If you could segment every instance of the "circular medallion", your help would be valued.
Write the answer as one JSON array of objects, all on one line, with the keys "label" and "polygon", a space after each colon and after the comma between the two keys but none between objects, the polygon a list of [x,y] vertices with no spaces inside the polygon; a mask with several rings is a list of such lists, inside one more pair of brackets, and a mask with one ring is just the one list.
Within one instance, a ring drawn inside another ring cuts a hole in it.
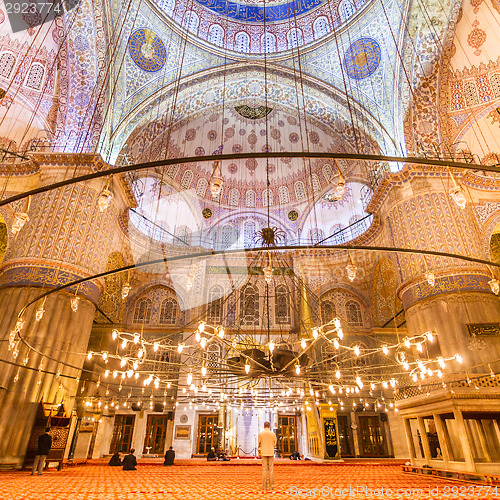
[{"label": "circular medallion", "polygon": [[205,219],[209,219],[212,215],[212,213],[211,209],[207,207],[202,210],[202,214]]},{"label": "circular medallion", "polygon": [[159,36],[152,31],[146,28],[141,28],[133,32],[130,37],[128,46],[130,55],[137,66],[147,72],[155,72],[159,70],[164,66],[166,58],[166,48]]},{"label": "circular medallion", "polygon": [[344,66],[349,77],[358,80],[368,77],[374,73],[380,64],[381,56],[381,51],[380,46],[377,41],[371,38],[362,38],[352,43],[346,52],[344,58]]},{"label": "circular medallion", "polygon": [[183,414],[182,416],[181,414],[179,421],[180,419],[180,423],[184,424],[188,422],[189,419],[187,415]]},{"label": "circular medallion", "polygon": [[296,221],[298,217],[298,212],[295,210],[291,210],[288,214],[288,216],[289,220],[294,221]]}]

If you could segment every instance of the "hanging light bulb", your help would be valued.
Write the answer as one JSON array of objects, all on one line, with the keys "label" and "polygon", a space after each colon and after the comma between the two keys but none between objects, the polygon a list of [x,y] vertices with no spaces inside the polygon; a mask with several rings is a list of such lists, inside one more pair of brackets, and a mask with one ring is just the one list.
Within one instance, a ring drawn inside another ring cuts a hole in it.
[{"label": "hanging light bulb", "polygon": [[389,350],[387,346],[385,344],[382,349],[384,354],[387,355],[389,354]]},{"label": "hanging light bulb", "polygon": [[87,355],[87,359],[90,360],[92,359],[93,355],[93,354],[90,350]]},{"label": "hanging light bulb", "polygon": [[342,340],[344,335],[343,332],[344,331],[340,328],[338,329],[337,330],[337,334],[339,339]]},{"label": "hanging light bulb", "polygon": [[337,369],[336,372],[336,378],[339,379],[341,378],[341,374],[340,370]]},{"label": "hanging light bulb", "polygon": [[44,306],[46,298],[46,296],[43,301],[38,307],[36,311],[35,316],[36,321],[40,321],[42,318],[45,312]]},{"label": "hanging light bulb", "polygon": [[346,185],[345,180],[340,176],[337,184],[335,188],[335,196],[337,200],[339,200],[343,197],[345,193]]},{"label": "hanging light bulb", "polygon": [[297,364],[295,368],[296,374],[299,375],[300,375],[301,371],[301,368],[299,364]]},{"label": "hanging light bulb", "polygon": [[120,363],[120,367],[123,368],[127,363],[127,358],[121,358]]},{"label": "hanging light bulb", "polygon": [[184,343],[183,345],[182,343],[178,345],[177,350],[179,354],[181,354],[184,348]]},{"label": "hanging light bulb", "polygon": [[302,339],[301,341],[301,345],[302,349],[305,349],[307,345],[306,339]]},{"label": "hanging light bulb", "polygon": [[201,372],[202,376],[206,376],[207,372],[207,369],[205,365],[203,365],[201,369]]},{"label": "hanging light bulb", "polygon": [[245,365],[245,371],[248,375],[250,371],[251,366],[250,368],[250,365],[248,363],[248,361]]},{"label": "hanging light bulb", "polygon": [[339,318],[337,317],[332,320],[335,327],[336,328],[338,329],[341,328],[341,322]]},{"label": "hanging light bulb", "polygon": [[112,340],[116,340],[118,336],[118,332],[115,328],[112,332]]},{"label": "hanging light bulb", "polygon": [[339,341],[335,338],[333,342],[335,349],[339,349],[340,343],[339,345]]},{"label": "hanging light bulb", "polygon": [[421,343],[417,343],[416,346],[417,351],[422,353],[423,351],[422,345]]},{"label": "hanging light bulb", "polygon": [[270,265],[263,269],[264,273],[265,280],[267,284],[271,284],[270,283],[272,279],[273,269]]},{"label": "hanging light bulb", "polygon": [[204,338],[201,338],[200,343],[201,348],[204,349],[206,346],[207,342],[207,338],[206,337],[202,337]]},{"label": "hanging light bulb", "polygon": [[220,195],[224,181],[223,181],[222,177],[218,177],[220,176],[219,165],[220,167],[220,160],[216,160],[214,170],[215,177],[212,181],[210,186],[210,190],[213,198],[217,198]]},{"label": "hanging light bulb", "polygon": [[128,346],[127,345],[128,341],[125,339],[124,339],[121,344],[121,348],[124,349]]},{"label": "hanging light bulb", "polygon": [[122,300],[125,300],[129,294],[129,293],[131,289],[130,283],[127,281],[122,287],[121,294]]},{"label": "hanging light bulb", "polygon": [[135,333],[134,336],[133,340],[134,344],[138,344],[140,337],[138,333]]},{"label": "hanging light bulb", "polygon": [[426,279],[428,284],[432,287],[436,286],[435,285],[435,277],[434,273],[429,271],[429,272],[424,273],[424,275]]},{"label": "hanging light bulb", "polygon": [[24,226],[26,222],[30,220],[28,214],[26,213],[20,212],[16,212],[14,215],[14,220],[12,224],[11,230],[12,234],[16,235],[23,227]]},{"label": "hanging light bulb", "polygon": [[498,279],[492,278],[488,283],[492,291],[495,295],[498,295],[500,291],[500,283]]},{"label": "hanging light bulb", "polygon": [[315,327],[314,329],[313,327],[312,334],[314,339],[316,340],[318,338],[319,334],[319,329]]},{"label": "hanging light bulb", "polygon": [[466,200],[463,192],[460,186],[458,185],[454,185],[449,191],[449,193],[452,198],[456,204],[460,209],[465,209],[466,205]]},{"label": "hanging light bulb", "polygon": [[138,362],[139,361],[135,360],[133,362],[133,369],[136,370],[138,369]]},{"label": "hanging light bulb", "polygon": [[76,295],[71,298],[71,307],[73,312],[77,312],[79,305],[80,297],[79,297]]},{"label": "hanging light bulb", "polygon": [[108,357],[108,353],[105,351],[103,352],[102,353],[102,358],[105,362],[106,361]]},{"label": "hanging light bulb", "polygon": [[154,352],[157,352],[159,348],[159,344],[158,342],[154,342],[153,349]]},{"label": "hanging light bulb", "polygon": [[455,357],[456,361],[461,364],[463,363],[463,359],[461,355],[460,354],[456,354]]},{"label": "hanging light bulb", "polygon": [[198,327],[198,331],[201,333],[203,333],[205,329],[205,322],[201,321]]},{"label": "hanging light bulb", "polygon": [[362,381],[360,376],[357,376],[356,379],[356,384],[358,385],[359,389],[362,389],[364,385]]},{"label": "hanging light bulb", "polygon": [[187,378],[187,385],[190,386],[192,381],[192,373],[188,373]]},{"label": "hanging light bulb", "polygon": [[432,343],[434,339],[433,333],[430,331],[425,333],[426,336],[428,341]]},{"label": "hanging light bulb", "polygon": [[348,264],[345,269],[346,269],[348,279],[352,282],[353,282],[356,277],[356,274],[357,268],[354,264],[350,263],[352,264]]},{"label": "hanging light bulb", "polygon": [[98,198],[97,202],[99,209],[101,213],[105,211],[110,205],[111,201],[112,200],[114,196],[112,192],[108,189],[110,180],[108,183],[106,187],[102,190]]},{"label": "hanging light bulb", "polygon": [[272,353],[274,351],[275,347],[274,341],[272,339],[269,343],[269,351]]},{"label": "hanging light bulb", "polygon": [[224,334],[225,334],[224,328],[220,327],[218,331],[218,336],[221,340],[222,339],[224,338]]},{"label": "hanging light bulb", "polygon": [[356,356],[359,356],[360,354],[360,350],[359,346],[355,346],[354,348],[354,352]]},{"label": "hanging light bulb", "polygon": [[139,349],[137,355],[139,359],[143,357],[144,353],[144,351],[141,347],[141,349]]},{"label": "hanging light bulb", "polygon": [[405,339],[404,344],[406,348],[410,348],[411,346],[410,340],[409,339]]}]

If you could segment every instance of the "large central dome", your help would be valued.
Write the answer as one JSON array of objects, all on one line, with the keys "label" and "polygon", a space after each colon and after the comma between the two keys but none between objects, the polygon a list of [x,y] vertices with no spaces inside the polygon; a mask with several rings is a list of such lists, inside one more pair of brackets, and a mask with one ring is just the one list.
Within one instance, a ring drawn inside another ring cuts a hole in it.
[{"label": "large central dome", "polygon": [[302,0],[277,0],[270,2],[263,0],[241,0],[237,1],[215,0],[153,0],[168,16],[179,24],[189,33],[213,46],[244,54],[270,54],[282,52],[306,45],[323,38],[352,19],[368,2],[364,0],[313,0],[306,2]]}]

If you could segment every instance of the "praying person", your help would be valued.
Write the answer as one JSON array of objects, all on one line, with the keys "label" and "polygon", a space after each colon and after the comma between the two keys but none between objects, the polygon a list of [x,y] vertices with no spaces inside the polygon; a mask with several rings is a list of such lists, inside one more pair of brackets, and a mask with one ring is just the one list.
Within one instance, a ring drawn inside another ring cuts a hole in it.
[{"label": "praying person", "polygon": [[119,452],[116,452],[111,458],[109,462],[109,465],[112,466],[118,466],[122,465],[122,459],[121,461]]},{"label": "praying person", "polygon": [[42,475],[43,470],[48,453],[49,454],[52,444],[52,438],[50,434],[51,428],[47,427],[42,435],[39,436],[38,441],[38,446],[32,470],[31,475],[35,475],[35,470],[38,470],[38,475]]},{"label": "praying person", "polygon": [[263,492],[266,492],[267,486],[267,478],[269,475],[269,488],[271,492],[273,489],[273,475],[274,455],[274,451],[277,441],[276,434],[270,430],[270,422],[265,422],[264,426],[264,430],[259,433],[258,440],[258,449],[262,459],[262,488]]},{"label": "praying person", "polygon": [[137,461],[135,455],[134,456],[135,449],[131,449],[129,454],[124,457],[122,462],[123,468],[123,470],[138,470],[136,469]]},{"label": "praying person", "polygon": [[166,451],[165,455],[164,466],[169,466],[174,464],[175,454],[175,450],[174,452],[172,445],[171,447],[170,445],[169,450]]}]

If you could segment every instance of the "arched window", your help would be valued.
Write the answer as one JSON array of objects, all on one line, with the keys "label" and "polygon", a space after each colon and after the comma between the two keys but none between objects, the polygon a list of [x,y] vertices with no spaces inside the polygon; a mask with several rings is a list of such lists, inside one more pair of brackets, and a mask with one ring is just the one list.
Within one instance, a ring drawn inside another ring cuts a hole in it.
[{"label": "arched window", "polygon": [[208,37],[208,41],[211,43],[215,45],[222,46],[223,44],[224,36],[224,32],[223,28],[219,25],[215,24],[210,27]]},{"label": "arched window", "polygon": [[177,302],[174,298],[170,297],[164,300],[163,300],[161,305],[159,322],[160,324],[175,325],[177,317],[177,310],[178,306]]},{"label": "arched window", "polygon": [[173,0],[162,0],[158,3],[161,7],[167,14],[172,15],[173,12],[175,7],[175,1]]},{"label": "arched window", "polygon": [[181,188],[185,189],[189,189],[189,187],[192,181],[193,177],[193,172],[189,170],[187,170],[183,175],[181,182]]},{"label": "arched window", "polygon": [[250,52],[250,38],[248,34],[244,32],[238,32],[235,38],[235,50],[239,52],[248,53]]},{"label": "arched window", "polygon": [[167,170],[167,176],[173,179],[175,178],[179,170],[180,166],[178,165],[170,165]]},{"label": "arched window", "polygon": [[274,200],[272,191],[269,189],[265,189],[262,194],[262,202],[264,207],[271,206],[273,206]]},{"label": "arched window", "polygon": [[329,30],[329,24],[327,18],[323,16],[317,18],[314,23],[313,26],[314,38],[317,39],[321,38],[327,34],[328,34]]},{"label": "arched window", "polygon": [[321,190],[321,187],[319,179],[317,174],[313,173],[311,176],[311,180],[313,191],[313,192],[317,192]]},{"label": "arched window", "polygon": [[221,285],[213,285],[209,291],[208,302],[207,321],[212,324],[220,324],[222,320],[223,310],[223,299],[224,291]]},{"label": "arched window", "polygon": [[324,232],[322,229],[314,228],[310,230],[309,231],[309,241],[313,244],[323,240],[324,238]]},{"label": "arched window", "polygon": [[234,227],[229,224],[224,224],[221,228],[217,228],[214,234],[215,248],[218,250],[225,250],[237,243],[238,237],[238,228]]},{"label": "arched window", "polygon": [[288,189],[286,186],[281,186],[279,189],[279,199],[281,204],[285,204],[290,202],[289,190]]},{"label": "arched window", "polygon": [[246,221],[244,225],[244,242],[245,248],[250,248],[254,246],[255,244],[255,240],[256,226],[255,222],[251,221]]},{"label": "arched window", "polygon": [[326,181],[326,182],[330,182],[333,176],[333,170],[331,165],[329,164],[325,164],[323,167],[323,175]]},{"label": "arched window", "polygon": [[206,362],[208,371],[211,372],[217,371],[220,369],[222,354],[222,345],[218,340],[214,340],[208,344],[207,348],[206,357]]},{"label": "arched window", "polygon": [[289,49],[297,47],[303,44],[303,38],[302,31],[297,28],[293,28],[288,31],[287,35],[288,47]]},{"label": "arched window", "polygon": [[12,53],[8,52],[4,52],[0,57],[0,76],[7,78],[9,78],[11,74],[15,64],[15,57]]},{"label": "arched window", "polygon": [[32,89],[39,90],[41,89],[44,72],[44,68],[42,64],[37,63],[33,63],[31,66],[25,81],[25,86]]},{"label": "arched window", "polygon": [[350,0],[342,0],[339,6],[339,14],[342,22],[346,21],[348,19],[355,13],[355,8],[353,4]]},{"label": "arched window", "polygon": [[321,302],[321,313],[322,323],[324,324],[328,323],[334,319],[337,316],[335,304],[331,301],[329,300],[325,300]]},{"label": "arched window", "polygon": [[205,195],[208,185],[208,181],[204,178],[200,178],[197,183],[196,188],[196,195],[202,199]]},{"label": "arched window", "polygon": [[239,191],[236,189],[234,188],[230,190],[229,195],[229,199],[228,201],[229,205],[234,206],[238,206],[239,202]]},{"label": "arched window", "polygon": [[256,195],[254,191],[250,190],[249,189],[246,193],[246,207],[255,208],[256,202]]},{"label": "arched window", "polygon": [[271,53],[276,52],[276,37],[272,34],[271,33],[267,33],[262,36],[261,40],[262,52],[269,53],[267,54]]},{"label": "arched window", "polygon": [[141,298],[136,304],[134,312],[134,323],[149,323],[151,319],[152,305],[152,301],[147,298]]},{"label": "arched window", "polygon": [[499,98],[500,96],[500,74],[495,74],[491,76],[490,81],[491,87],[495,98]]},{"label": "arched window", "polygon": [[196,32],[197,29],[199,24],[199,19],[197,15],[192,11],[188,11],[185,16],[182,25],[183,27],[192,32]]},{"label": "arched window", "polygon": [[464,85],[464,89],[465,99],[468,106],[473,106],[479,104],[479,99],[476,84],[473,82],[466,82]]},{"label": "arched window", "polygon": [[289,324],[290,322],[289,291],[285,285],[278,285],[275,290],[275,318],[276,324]]},{"label": "arched window", "polygon": [[191,239],[192,233],[190,229],[185,226],[181,226],[176,228],[174,242],[175,245],[186,246],[191,244]]},{"label": "arched window", "polygon": [[259,293],[256,286],[249,284],[243,288],[240,297],[240,318],[243,325],[248,325],[259,326],[259,313],[260,309],[259,304]]},{"label": "arched window", "polygon": [[345,304],[346,316],[347,324],[350,326],[363,326],[363,322],[360,304],[354,300],[348,300]]},{"label": "arched window", "polygon": [[297,181],[295,184],[295,192],[297,200],[301,200],[305,198],[306,198],[306,194],[304,184],[302,181]]}]

